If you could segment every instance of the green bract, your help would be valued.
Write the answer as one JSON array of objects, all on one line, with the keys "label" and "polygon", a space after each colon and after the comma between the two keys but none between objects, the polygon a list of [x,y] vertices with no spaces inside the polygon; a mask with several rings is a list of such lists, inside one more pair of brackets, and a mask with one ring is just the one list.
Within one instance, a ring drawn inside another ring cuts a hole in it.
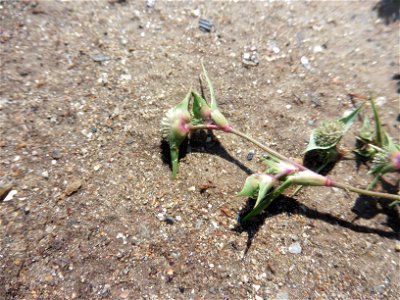
[{"label": "green bract", "polygon": [[364,142],[373,142],[374,138],[374,130],[371,125],[369,120],[368,117],[365,117],[363,124],[363,125],[360,131],[359,136]]},{"label": "green bract", "polygon": [[266,195],[273,185],[276,180],[272,176],[264,174],[253,174],[246,179],[245,184],[241,192],[236,195],[241,196],[246,196],[250,198],[257,198],[255,206],[256,207]]},{"label": "green bract", "polygon": [[314,150],[323,150],[336,147],[337,144],[341,139],[345,133],[349,130],[353,123],[357,115],[360,111],[363,106],[363,104],[356,109],[347,116],[337,120],[328,122],[325,122],[320,126],[312,131],[309,143],[304,153]]},{"label": "green bract", "polygon": [[190,90],[184,100],[179,104],[173,108],[169,109],[164,117],[161,122],[161,130],[163,138],[167,140],[170,148],[171,160],[173,177],[175,178],[177,174],[178,170],[179,151],[179,147],[188,135],[189,131],[190,131],[188,126],[190,122],[191,118],[190,113],[188,109],[191,92]]},{"label": "green bract", "polygon": [[220,127],[227,132],[231,128],[228,121],[224,115],[219,111],[216,100],[213,86],[209,78],[206,69],[202,63],[203,75],[207,83],[210,94],[211,101],[209,106],[207,103],[198,93],[194,92],[192,93],[194,97],[193,110],[193,114],[197,119],[200,118],[204,121],[209,123],[212,122],[216,125]]},{"label": "green bract", "polygon": [[387,145],[377,152],[373,160],[373,166],[369,173],[376,175],[382,175],[386,173],[400,171],[400,145],[394,143],[392,139],[387,135]]}]

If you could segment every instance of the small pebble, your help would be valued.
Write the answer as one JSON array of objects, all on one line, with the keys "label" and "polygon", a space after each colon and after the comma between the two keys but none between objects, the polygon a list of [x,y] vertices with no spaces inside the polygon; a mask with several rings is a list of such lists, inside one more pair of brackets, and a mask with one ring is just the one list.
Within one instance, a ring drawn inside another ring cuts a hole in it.
[{"label": "small pebble", "polygon": [[60,151],[61,150],[53,150],[51,153],[51,157],[54,159],[59,159],[63,156],[62,155]]},{"label": "small pebble", "polygon": [[133,144],[135,140],[131,137],[128,137],[125,142],[125,144],[129,145]]},{"label": "small pebble", "polygon": [[199,17],[200,15],[200,10],[198,9],[194,9],[196,10],[191,11],[191,15],[194,17]]},{"label": "small pebble", "polygon": [[98,62],[102,62],[110,60],[111,58],[110,56],[103,54],[99,53],[92,56],[93,61]]},{"label": "small pebble", "polygon": [[126,291],[121,292],[120,297],[123,299],[127,299],[129,296],[129,290],[124,290]]},{"label": "small pebble", "polygon": [[200,19],[199,22],[199,29],[203,32],[211,32],[211,31],[214,26],[212,21],[204,19]]},{"label": "small pebble", "polygon": [[278,54],[280,52],[280,48],[279,48],[275,46],[275,47],[272,48],[272,51],[276,54]]},{"label": "small pebble", "polygon": [[377,106],[382,106],[387,103],[387,98],[383,96],[377,98],[376,97],[375,102]]},{"label": "small pebble", "polygon": [[288,104],[287,106],[286,104],[286,109],[289,110],[292,108],[292,105]]},{"label": "small pebble", "polygon": [[307,57],[303,56],[301,58],[301,63],[305,69],[310,70],[311,68],[311,66]]},{"label": "small pebble", "polygon": [[195,186],[192,186],[188,188],[188,191],[193,192],[196,190]]},{"label": "small pebble", "polygon": [[148,0],[146,1],[146,5],[149,9],[150,8],[154,7],[156,0]]},{"label": "small pebble", "polygon": [[157,217],[160,221],[164,221],[165,219],[165,217],[163,213],[159,213],[158,212]]},{"label": "small pebble", "polygon": [[293,254],[300,254],[302,252],[302,248],[299,242],[294,242],[296,243],[291,244],[289,247],[288,251]]},{"label": "small pebble", "polygon": [[287,291],[282,291],[278,293],[276,297],[276,300],[287,300],[289,299],[289,295]]},{"label": "small pebble", "polygon": [[172,217],[166,216],[164,219],[165,222],[169,225],[173,225],[174,223],[174,219]]},{"label": "small pebble", "polygon": [[0,201],[6,198],[9,193],[11,190],[14,184],[11,178],[10,178],[6,176],[4,177],[0,177]]},{"label": "small pebble", "polygon": [[258,56],[256,52],[251,53],[247,52],[244,52],[242,56],[242,63],[247,66],[256,66],[260,63],[259,62]]},{"label": "small pebble", "polygon": [[396,241],[395,250],[396,252],[400,252],[400,241]]},{"label": "small pebble", "polygon": [[257,291],[259,290],[261,286],[259,285],[253,284],[253,289],[254,287],[255,292],[259,292]]},{"label": "small pebble", "polygon": [[49,172],[46,170],[41,173],[41,174],[43,178],[48,179],[49,177]]},{"label": "small pebble", "polygon": [[8,201],[12,200],[14,196],[18,193],[16,190],[11,190],[4,199],[3,201],[5,202]]},{"label": "small pebble", "polygon": [[253,159],[255,152],[256,151],[252,150],[247,154],[247,160],[250,161]]},{"label": "small pebble", "polygon": [[98,171],[101,167],[101,165],[96,165],[93,167],[94,171]]},{"label": "small pebble", "polygon": [[324,51],[324,48],[322,46],[318,45],[314,47],[313,50],[314,53],[320,53]]},{"label": "small pebble", "polygon": [[82,185],[82,182],[78,179],[74,179],[69,182],[64,192],[66,196],[70,196],[71,195],[80,189]]}]

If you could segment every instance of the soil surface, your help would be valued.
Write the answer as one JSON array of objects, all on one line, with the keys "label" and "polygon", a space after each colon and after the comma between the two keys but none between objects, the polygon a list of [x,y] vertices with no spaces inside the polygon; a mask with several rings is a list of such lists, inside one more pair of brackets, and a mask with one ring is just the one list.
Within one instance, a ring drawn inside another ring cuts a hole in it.
[{"label": "soil surface", "polygon": [[[389,208],[386,200],[359,197],[355,194],[332,188],[304,188],[298,195],[278,198],[269,209],[245,229],[237,225],[236,218],[251,202],[235,195],[241,188],[247,175],[265,169],[260,159],[264,153],[240,138],[219,132],[212,136],[196,135],[185,149],[177,180],[172,180],[160,133],[160,121],[168,109],[183,99],[191,86],[199,90],[200,60],[204,61],[214,85],[221,110],[235,127],[291,158],[300,161],[312,129],[323,121],[339,118],[363,101],[348,94],[375,95],[385,129],[399,141],[399,100],[395,78],[399,78],[399,40],[398,1],[314,1],[220,2],[106,1],[0,1],[1,82],[0,87],[0,166],[1,188],[8,190],[0,203],[0,299],[391,299],[400,299],[399,244],[399,208]],[[338,162],[328,175],[347,184],[364,187],[372,180],[365,165],[357,167],[354,161]],[[388,175],[386,184],[377,189],[397,193],[398,178]],[[354,133],[362,124],[358,120],[342,143],[348,147],[354,146]],[[213,24],[210,32],[199,30],[199,19],[210,20]],[[256,151],[253,160],[247,160],[250,151]],[[372,115],[368,106],[362,115]]]}]

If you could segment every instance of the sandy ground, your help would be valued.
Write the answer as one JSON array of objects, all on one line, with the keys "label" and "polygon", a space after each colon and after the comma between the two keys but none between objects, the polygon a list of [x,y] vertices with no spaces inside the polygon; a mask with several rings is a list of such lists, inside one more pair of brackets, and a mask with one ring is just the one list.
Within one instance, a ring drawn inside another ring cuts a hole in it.
[{"label": "sandy ground", "polygon": [[[394,79],[399,72],[399,40],[398,1],[357,1],[265,2],[180,2],[146,1],[50,1],[0,1],[1,81],[0,86],[0,174],[2,185],[13,184],[12,190],[0,204],[0,299],[387,299],[400,298],[399,257],[399,208],[389,208],[385,200],[361,198],[345,191],[325,188],[304,188],[296,197],[281,197],[248,228],[237,227],[236,217],[248,204],[247,200],[236,196],[248,174],[262,170],[261,152],[237,137],[219,133],[210,139],[201,135],[190,142],[177,179],[173,180],[164,156],[159,124],[167,109],[183,99],[190,86],[199,89],[200,60],[204,61],[215,87],[220,108],[235,126],[291,158],[300,160],[311,130],[323,121],[340,117],[355,106],[348,93],[376,96],[385,129],[395,138],[399,137],[399,84]],[[353,161],[339,162],[330,173],[331,177],[356,186],[364,187],[372,180],[365,165],[357,169]],[[211,20],[215,26],[210,33],[199,31],[199,18]],[[253,54],[259,63],[254,66],[243,64],[242,58]],[[387,185],[378,188],[396,190],[398,179],[390,177]],[[343,142],[349,147],[354,146],[354,135],[349,134]],[[246,155],[253,149],[256,156],[249,162]],[[300,254],[290,251],[300,245]]]}]

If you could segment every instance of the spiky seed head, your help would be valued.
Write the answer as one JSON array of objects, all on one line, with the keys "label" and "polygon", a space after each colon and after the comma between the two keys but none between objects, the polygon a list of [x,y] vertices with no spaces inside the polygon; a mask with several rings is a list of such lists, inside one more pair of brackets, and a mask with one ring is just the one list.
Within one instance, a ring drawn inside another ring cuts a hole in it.
[{"label": "spiky seed head", "polygon": [[374,157],[373,161],[373,165],[376,166],[382,166],[387,164],[390,163],[390,155],[388,150],[387,147],[385,147],[380,151],[378,151]]},{"label": "spiky seed head", "polygon": [[187,124],[190,120],[190,113],[186,110],[179,108],[172,108],[167,111],[161,122],[161,131],[163,138],[169,139],[175,136],[177,137],[181,136],[182,137],[186,137],[187,133],[188,133]]},{"label": "spiky seed head", "polygon": [[315,142],[317,146],[326,147],[336,144],[341,138],[343,134],[344,130],[344,125],[341,121],[337,120],[333,121],[330,121],[322,123],[319,127],[315,129]]},{"label": "spiky seed head", "polygon": [[372,167],[370,173],[375,174],[384,174],[390,172],[400,172],[400,146],[395,144],[390,140],[388,144],[375,154]]}]

